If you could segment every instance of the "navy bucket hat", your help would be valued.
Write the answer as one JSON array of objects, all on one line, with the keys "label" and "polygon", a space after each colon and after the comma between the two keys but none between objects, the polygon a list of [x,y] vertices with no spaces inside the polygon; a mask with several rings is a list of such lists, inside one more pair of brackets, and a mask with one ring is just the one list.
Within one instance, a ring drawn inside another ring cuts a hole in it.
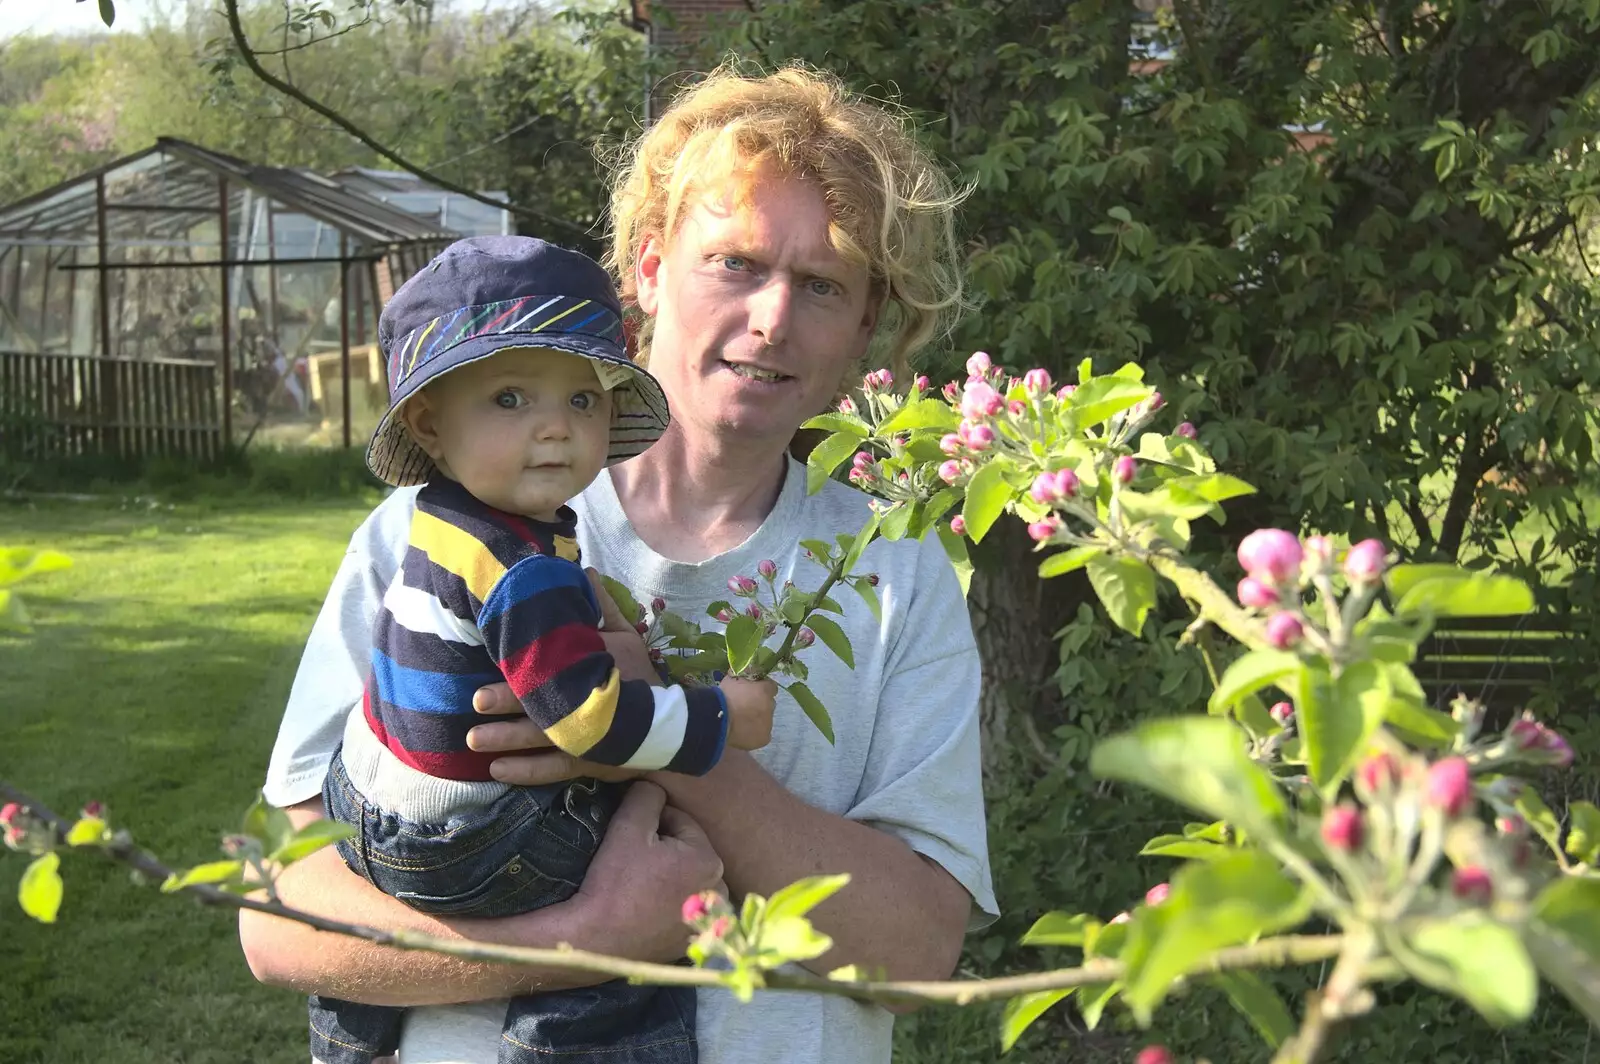
[{"label": "navy bucket hat", "polygon": [[510,348],[544,348],[583,356],[593,361],[599,380],[614,396],[608,466],[643,452],[661,436],[669,421],[667,400],[658,382],[627,356],[620,305],[609,275],[589,257],[527,236],[493,236],[465,239],[450,245],[396,291],[380,315],[378,337],[390,384],[390,405],[367,448],[366,464],[377,477],[396,487],[423,483],[437,472],[431,459],[412,440],[398,414],[406,402],[427,383],[452,370]]}]

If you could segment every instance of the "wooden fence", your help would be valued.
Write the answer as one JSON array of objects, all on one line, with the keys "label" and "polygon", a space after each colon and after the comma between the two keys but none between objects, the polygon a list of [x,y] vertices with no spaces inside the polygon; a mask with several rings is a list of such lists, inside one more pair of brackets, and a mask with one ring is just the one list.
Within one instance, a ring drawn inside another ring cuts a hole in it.
[{"label": "wooden fence", "polygon": [[1555,680],[1560,662],[1581,628],[1576,618],[1535,614],[1526,616],[1441,618],[1420,647],[1414,671],[1435,706],[1447,710],[1456,693],[1482,700],[1493,723],[1502,724],[1516,714],[1539,689]]},{"label": "wooden fence", "polygon": [[0,351],[0,448],[13,457],[48,458],[87,454],[106,454],[126,457],[168,455],[202,459],[217,457],[223,445],[216,365],[205,361],[163,359],[146,360]]}]

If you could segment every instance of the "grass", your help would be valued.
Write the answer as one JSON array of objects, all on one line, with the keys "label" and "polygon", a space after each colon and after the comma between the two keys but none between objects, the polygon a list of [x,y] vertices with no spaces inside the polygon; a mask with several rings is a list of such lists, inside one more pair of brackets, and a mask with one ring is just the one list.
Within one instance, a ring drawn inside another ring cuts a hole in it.
[{"label": "grass", "polygon": [[[57,548],[73,557],[74,568],[21,585],[36,626],[30,637],[0,639],[0,680],[5,721],[0,775],[68,815],[91,798],[106,802],[115,821],[173,865],[213,858],[217,836],[231,829],[258,789],[304,640],[347,540],[372,500],[228,504],[58,503],[0,506],[0,544]],[[65,860],[66,898],[58,925],[42,926],[23,916],[14,899],[23,858],[0,852],[0,1060],[13,1064],[72,1064],[113,1060],[130,1064],[305,1062],[303,999],[255,984],[242,960],[231,915],[130,885],[126,872],[85,855]]]}]

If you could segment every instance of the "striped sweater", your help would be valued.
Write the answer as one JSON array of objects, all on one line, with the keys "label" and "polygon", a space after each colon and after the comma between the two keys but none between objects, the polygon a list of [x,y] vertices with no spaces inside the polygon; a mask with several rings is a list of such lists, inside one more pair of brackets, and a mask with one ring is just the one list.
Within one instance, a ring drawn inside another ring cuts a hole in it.
[{"label": "striped sweater", "polygon": [[489,719],[471,709],[472,694],[482,686],[506,680],[527,714],[561,750],[601,764],[702,775],[719,760],[729,722],[725,700],[717,688],[653,687],[641,681],[623,681],[599,634],[600,611],[576,550],[574,513],[563,507],[558,524],[540,522],[490,508],[453,481],[440,476],[420,489],[401,570],[386,592],[375,626],[370,672],[364,694],[364,715],[375,737],[402,762],[433,777],[463,781],[490,781],[489,764],[498,754],[473,752],[466,745],[467,730]]}]

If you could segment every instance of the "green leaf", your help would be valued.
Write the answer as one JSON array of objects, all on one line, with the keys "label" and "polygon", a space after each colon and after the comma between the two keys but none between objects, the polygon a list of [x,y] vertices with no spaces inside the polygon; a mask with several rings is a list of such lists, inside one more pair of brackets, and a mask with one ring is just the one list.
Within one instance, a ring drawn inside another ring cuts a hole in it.
[{"label": "green leaf", "polygon": [[1419,745],[1440,747],[1448,745],[1459,731],[1460,725],[1449,715],[1411,698],[1396,694],[1389,697],[1385,704],[1384,718],[1386,723],[1397,730],[1405,733]]},{"label": "green leaf", "polygon": [[829,714],[819,698],[802,681],[789,684],[785,689],[795,700],[802,710],[831,745],[836,741]]},{"label": "green leaf", "polygon": [[1214,861],[1190,863],[1173,876],[1169,896],[1160,906],[1141,908],[1133,921],[1122,958],[1128,966],[1124,998],[1140,1023],[1147,1023],[1151,1012],[1175,980],[1200,968],[1213,952],[1301,922],[1307,913],[1299,887],[1284,875],[1275,859],[1255,850],[1238,850]]},{"label": "green leaf", "polygon": [[242,824],[242,833],[259,840],[263,852],[273,852],[294,834],[296,829],[288,816],[283,810],[269,804],[260,794],[247,811]]},{"label": "green leaf", "polygon": [[1152,839],[1141,849],[1140,856],[1162,856],[1185,859],[1214,860],[1232,851],[1233,847],[1218,843],[1172,835],[1163,835]]},{"label": "green leaf", "polygon": [[963,516],[966,523],[966,533],[975,543],[980,541],[1016,494],[1015,490],[1005,481],[1003,463],[998,458],[982,466],[969,483],[963,507]]},{"label": "green leaf", "polygon": [[327,846],[342,840],[355,837],[359,832],[346,824],[326,818],[310,822],[300,829],[280,847],[269,855],[269,859],[284,865],[289,865]]},{"label": "green leaf", "polygon": [[1457,566],[1446,563],[1403,563],[1392,566],[1385,574],[1385,582],[1392,598],[1396,601],[1403,597],[1411,588],[1424,581],[1444,577],[1458,577],[1467,571]]},{"label": "green leaf", "polygon": [[1560,845],[1561,825],[1559,820],[1542,799],[1532,788],[1524,786],[1513,803],[1514,808],[1534,832],[1554,851],[1559,851]]},{"label": "green leaf", "polygon": [[1231,663],[1220,679],[1208,703],[1211,712],[1218,713],[1230,708],[1247,696],[1274,684],[1286,692],[1295,692],[1303,666],[1301,660],[1295,654],[1274,650],[1255,650],[1245,654]]},{"label": "green leaf", "polygon": [[114,0],[98,0],[98,13],[104,25],[109,28],[114,25],[116,14]]},{"label": "green leaf", "polygon": [[834,412],[814,416],[803,423],[801,428],[826,431],[830,433],[851,435],[864,440],[873,434],[870,425],[863,419],[858,416]]},{"label": "green leaf", "polygon": [[853,588],[866,604],[877,622],[881,625],[882,621],[882,610],[880,600],[875,588],[866,580],[860,580],[853,583]]},{"label": "green leaf", "polygon": [[69,557],[57,551],[18,547],[14,548],[0,548],[0,587],[6,587],[33,576],[68,568],[72,564]]},{"label": "green leaf", "polygon": [[1335,786],[1362,752],[1383,720],[1388,699],[1387,683],[1377,665],[1369,661],[1361,661],[1348,666],[1336,682],[1322,665],[1308,666],[1301,672],[1295,701],[1297,718],[1309,775],[1316,786],[1325,789]]},{"label": "green leaf", "polygon": [[1212,503],[1219,503],[1233,498],[1255,494],[1256,488],[1243,480],[1224,474],[1212,474],[1204,476],[1177,478],[1167,482],[1169,487],[1179,489]]},{"label": "green leaf", "polygon": [[805,917],[789,916],[774,919],[769,913],[762,923],[757,945],[760,950],[776,955],[761,958],[761,966],[765,968],[776,967],[780,964],[814,959],[827,952],[832,946],[831,938],[815,929]]},{"label": "green leaf", "polygon": [[803,878],[780,889],[768,899],[766,907],[767,919],[775,919],[807,915],[810,911],[845,887],[850,881],[849,874],[836,874]]},{"label": "green leaf", "polygon": [[1082,384],[1071,398],[1071,408],[1081,426],[1092,426],[1132,407],[1152,394],[1154,389],[1137,380],[1113,376],[1095,378]]},{"label": "green leaf", "polygon": [[76,822],[66,834],[65,843],[70,846],[98,845],[106,839],[108,826],[103,819],[96,817],[84,817]]},{"label": "green leaf", "polygon": [[837,467],[858,450],[862,438],[847,431],[838,431],[825,439],[812,450],[807,460],[807,494],[814,494],[822,488]]},{"label": "green leaf", "polygon": [[1525,934],[1525,941],[1541,973],[1564,993],[1596,1026],[1600,1026],[1600,880],[1576,876],[1561,876],[1545,888],[1534,901],[1532,921]]},{"label": "green leaf", "polygon": [[735,673],[742,673],[748,668],[763,640],[763,630],[760,624],[746,614],[738,613],[727,625],[725,636],[730,668]]},{"label": "green leaf", "polygon": [[884,539],[892,541],[901,539],[905,536],[912,522],[916,519],[918,509],[920,504],[903,501],[895,504],[887,510],[880,513],[880,533]]},{"label": "green leaf", "polygon": [[1531,612],[1535,605],[1531,590],[1525,583],[1514,578],[1487,573],[1462,571],[1450,576],[1437,576],[1416,582],[1399,599],[1395,611],[1397,616],[1425,614],[1435,616],[1502,616],[1521,615]]},{"label": "green leaf", "polygon": [[1287,813],[1283,796],[1266,771],[1247,757],[1243,730],[1224,717],[1186,716],[1145,722],[1132,731],[1102,741],[1093,749],[1089,768],[1093,775],[1139,785],[1212,817],[1228,821],[1257,839],[1275,836]]},{"label": "green leaf", "polygon": [[1296,1026],[1292,1016],[1279,995],[1256,973],[1248,971],[1235,971],[1216,974],[1211,980],[1223,989],[1232,1003],[1252,1024],[1271,1048],[1276,1049],[1294,1034]]},{"label": "green leaf", "polygon": [[1571,826],[1565,846],[1566,853],[1581,863],[1593,866],[1600,862],[1600,810],[1592,803],[1585,801],[1575,801],[1569,807]]},{"label": "green leaf", "polygon": [[[866,549],[877,535],[880,519],[880,515],[874,511],[860,531],[852,537],[840,536],[840,544],[844,554],[840,568],[841,574],[850,575]],[[844,544],[848,538],[848,547]]]},{"label": "green leaf", "polygon": [[1156,585],[1154,573],[1144,564],[1131,557],[1100,554],[1086,562],[1091,584],[1111,619],[1120,627],[1136,636],[1141,633],[1147,613],[1156,604]]},{"label": "green leaf", "polygon": [[1104,552],[1102,548],[1095,546],[1081,546],[1051,554],[1040,563],[1038,575],[1042,580],[1070,573],[1084,567],[1092,558]]},{"label": "green leaf", "polygon": [[808,619],[807,624],[820,640],[851,669],[855,667],[851,645],[843,629],[836,623],[830,619],[815,613]]},{"label": "green leaf", "polygon": [[1089,934],[1101,927],[1100,921],[1085,914],[1070,914],[1056,910],[1040,917],[1021,938],[1020,944],[1032,946],[1083,946]]},{"label": "green leaf", "polygon": [[1104,1008],[1123,987],[1121,981],[1108,984],[1091,984],[1080,988],[1079,997],[1079,1009],[1086,1026],[1091,1031],[1096,1029],[1101,1019]]},{"label": "green leaf", "polygon": [[800,545],[811,552],[818,564],[826,566],[828,560],[832,555],[835,548],[824,540],[806,539],[800,541]]},{"label": "green leaf", "polygon": [[944,432],[953,432],[959,423],[960,417],[950,405],[940,399],[926,398],[906,403],[886,421],[878,426],[877,435],[886,437],[898,432],[917,430],[938,430]]},{"label": "green leaf", "polygon": [[1527,1019],[1532,1012],[1537,1000],[1537,977],[1531,960],[1516,931],[1479,913],[1465,913],[1448,920],[1431,920],[1411,929],[1406,936],[1407,945],[1418,955],[1414,959],[1402,953],[1398,958],[1417,980],[1438,990],[1462,997],[1491,1023],[1498,1026]]},{"label": "green leaf", "polygon": [[1001,1036],[1002,1052],[1009,1051],[1024,1031],[1049,1008],[1067,997],[1073,992],[1073,988],[1034,992],[1007,1000],[1003,1010]]},{"label": "green leaf", "polygon": [[56,920],[63,897],[64,887],[59,872],[60,856],[52,850],[34,859],[23,872],[19,886],[19,903],[25,914],[42,923],[53,924]]},{"label": "green leaf", "polygon": [[172,893],[189,886],[219,884],[233,881],[241,875],[245,867],[245,862],[238,860],[225,860],[201,864],[181,873],[172,873],[162,885],[161,889],[163,893]]},{"label": "green leaf", "polygon": [[967,596],[974,568],[968,555],[964,537],[955,535],[945,523],[935,527],[938,538],[954,568],[963,596]]},{"label": "green leaf", "polygon": [[636,622],[643,618],[645,611],[625,585],[611,577],[601,573],[600,580],[607,593],[625,617],[631,622]]}]

